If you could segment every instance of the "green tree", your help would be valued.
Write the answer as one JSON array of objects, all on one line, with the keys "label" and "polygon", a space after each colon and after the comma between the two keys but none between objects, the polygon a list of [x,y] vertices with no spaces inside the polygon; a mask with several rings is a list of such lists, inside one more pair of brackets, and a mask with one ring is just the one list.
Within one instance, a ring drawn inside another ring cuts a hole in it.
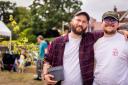
[{"label": "green tree", "polygon": [[9,21],[9,15],[13,13],[13,9],[15,8],[16,3],[12,3],[9,1],[0,1],[0,18],[6,23],[10,22]]},{"label": "green tree", "polygon": [[18,40],[24,40],[22,39],[27,38],[28,42],[30,42],[35,43],[36,41],[36,36],[31,33],[31,28],[29,28],[25,29],[25,30],[21,32],[19,36],[20,36]]},{"label": "green tree", "polygon": [[18,24],[20,28],[20,32],[21,32],[27,28],[30,28],[31,26],[31,14],[30,10],[25,7],[16,7],[14,10],[13,14],[14,18]]},{"label": "green tree", "polygon": [[[31,35],[32,35],[31,32],[31,14],[30,10],[25,7],[17,7],[13,10],[13,14],[11,15],[13,15],[13,19],[10,18],[11,23],[9,24],[12,24],[8,26],[11,28],[13,35],[13,39],[18,39],[16,38],[21,39],[27,37]],[[27,30],[28,28],[30,32],[27,32],[23,30]],[[14,24],[14,26],[11,25]],[[16,23],[13,23],[14,22]]]},{"label": "green tree", "polygon": [[82,4],[83,3],[79,0],[34,0],[33,4],[30,6],[31,10],[31,13],[33,17],[32,18],[32,26],[33,30],[32,28],[34,34],[45,34],[47,30],[54,28],[60,29],[62,26],[62,22],[69,22],[69,21],[72,16],[72,14],[79,10],[81,10],[80,7]]}]

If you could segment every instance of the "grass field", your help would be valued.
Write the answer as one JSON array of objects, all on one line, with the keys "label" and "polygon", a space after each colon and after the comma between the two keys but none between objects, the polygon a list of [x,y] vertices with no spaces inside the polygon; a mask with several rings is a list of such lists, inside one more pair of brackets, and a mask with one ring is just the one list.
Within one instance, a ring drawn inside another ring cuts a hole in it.
[{"label": "grass field", "polygon": [[44,85],[43,82],[44,81],[39,81],[33,80],[33,75],[35,74],[31,73],[19,73],[13,72],[3,71],[1,72],[0,70],[0,85]]}]

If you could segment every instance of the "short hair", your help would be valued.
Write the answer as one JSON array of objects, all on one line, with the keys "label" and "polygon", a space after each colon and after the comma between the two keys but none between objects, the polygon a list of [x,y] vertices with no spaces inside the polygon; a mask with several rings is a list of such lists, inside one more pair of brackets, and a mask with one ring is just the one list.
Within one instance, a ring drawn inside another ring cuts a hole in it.
[{"label": "short hair", "polygon": [[43,40],[43,36],[41,35],[40,34],[37,38],[41,40]]}]

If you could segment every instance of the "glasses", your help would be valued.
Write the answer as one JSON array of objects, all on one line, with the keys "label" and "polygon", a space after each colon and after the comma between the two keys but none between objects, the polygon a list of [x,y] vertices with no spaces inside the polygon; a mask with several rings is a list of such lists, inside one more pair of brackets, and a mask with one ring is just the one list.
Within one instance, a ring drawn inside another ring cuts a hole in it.
[{"label": "glasses", "polygon": [[119,21],[113,18],[106,18],[102,20],[104,21],[104,22],[108,24],[109,23],[111,22],[111,24],[114,24],[118,22]]}]

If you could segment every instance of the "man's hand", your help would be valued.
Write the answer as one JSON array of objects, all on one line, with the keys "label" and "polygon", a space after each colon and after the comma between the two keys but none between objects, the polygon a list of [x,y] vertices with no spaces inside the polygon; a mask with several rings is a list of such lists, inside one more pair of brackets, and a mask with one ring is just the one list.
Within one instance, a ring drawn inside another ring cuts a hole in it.
[{"label": "man's hand", "polygon": [[46,62],[45,61],[43,68],[42,77],[45,81],[47,84],[48,85],[54,85],[58,82],[53,80],[54,78],[54,76],[50,74],[48,74],[48,68],[50,68],[52,66],[48,64],[50,63]]},{"label": "man's hand", "polygon": [[51,84],[49,85],[54,85],[58,82],[54,80],[53,81],[54,76],[50,74],[45,74],[44,77],[45,80],[48,85]]},{"label": "man's hand", "polygon": [[119,33],[123,34],[126,40],[128,40],[128,31],[126,30],[118,30]]}]

